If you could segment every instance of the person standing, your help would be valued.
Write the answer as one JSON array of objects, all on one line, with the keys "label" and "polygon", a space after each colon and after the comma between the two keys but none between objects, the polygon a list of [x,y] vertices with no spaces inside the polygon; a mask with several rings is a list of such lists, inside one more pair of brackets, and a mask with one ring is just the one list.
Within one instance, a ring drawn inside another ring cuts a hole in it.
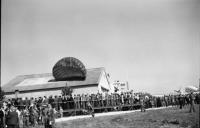
[{"label": "person standing", "polygon": [[100,95],[99,91],[96,95],[96,98],[97,102],[96,100],[97,104],[97,105],[95,106],[100,107]]},{"label": "person standing", "polygon": [[31,97],[30,102],[30,106],[33,106],[35,103],[35,101],[33,97]]},{"label": "person standing", "polygon": [[81,98],[79,94],[78,93],[77,97],[78,109],[82,108],[81,107]]},{"label": "person standing", "polygon": [[63,116],[63,110],[61,106],[60,105],[59,111],[61,119]]},{"label": "person standing", "polygon": [[75,109],[78,109],[78,95],[77,97],[75,93],[73,97],[75,104]]},{"label": "person standing", "polygon": [[3,104],[1,105],[0,103],[0,128],[5,128],[5,113],[4,109]]},{"label": "person standing", "polygon": [[18,114],[19,122],[19,128],[23,128],[24,124],[23,126],[23,116],[21,111],[23,110],[19,111],[21,110],[17,110],[19,115]]},{"label": "person standing", "polygon": [[29,107],[30,105],[30,100],[28,100],[27,96],[24,101],[24,103],[25,107]]},{"label": "person standing", "polygon": [[84,94],[82,94],[81,101],[82,105],[82,109],[85,109],[86,107],[85,108],[86,98]]},{"label": "person standing", "polygon": [[103,107],[103,104],[102,95],[103,94],[99,93],[99,106],[102,107]]},{"label": "person standing", "polygon": [[62,107],[62,97],[60,95],[58,98],[58,108]]},{"label": "person standing", "polygon": [[47,115],[48,113],[48,117],[49,121],[48,128],[55,128],[55,121],[56,111],[54,106],[51,106],[49,103],[48,109],[49,107],[48,111]]},{"label": "person standing", "polygon": [[29,117],[29,121],[32,127],[33,126],[34,128],[35,124],[35,120],[34,111],[34,106],[31,106],[29,109],[29,115],[30,113]]},{"label": "person standing", "polygon": [[45,95],[42,102],[43,105],[47,105],[48,103],[48,99]]},{"label": "person standing", "polygon": [[66,111],[66,104],[67,100],[65,96],[62,96],[62,105],[61,105],[64,111],[65,109]]},{"label": "person standing", "polygon": [[48,117],[48,105],[45,105],[42,109],[42,118],[44,126],[44,128],[48,128],[49,126],[48,127],[49,122]]},{"label": "person standing", "polygon": [[52,96],[49,96],[49,98],[48,103],[52,105],[54,105],[54,100]]},{"label": "person standing", "polygon": [[12,104],[10,107],[10,111],[9,109],[6,117],[6,122],[7,128],[18,128],[19,126],[19,122],[18,113],[16,111],[14,106]]},{"label": "person standing", "polygon": [[66,95],[67,102],[66,103],[66,109],[70,109],[70,96],[68,95]]},{"label": "person standing", "polygon": [[95,116],[93,107],[92,106],[90,102],[88,100],[86,104],[87,105],[88,113],[92,115],[93,118]]},{"label": "person standing", "polygon": [[140,99],[141,111],[141,112],[145,112],[146,111],[145,108],[145,101],[143,95]]},{"label": "person standing", "polygon": [[74,99],[71,94],[69,97],[69,107],[70,109],[74,109],[75,108],[75,104]]},{"label": "person standing", "polygon": [[180,107],[181,110],[183,106],[183,96],[180,94],[178,98],[179,103]]},{"label": "person standing", "polygon": [[59,109],[58,106],[59,108],[58,97],[56,96],[54,96],[54,105],[52,105],[56,107],[55,108],[57,111]]},{"label": "person standing", "polygon": [[194,104],[194,100],[195,98],[193,92],[191,92],[189,96],[190,102],[190,108],[189,112],[191,113],[192,111],[195,112]]},{"label": "person standing", "polygon": [[164,97],[165,106],[168,107],[168,98],[169,97],[165,96]]},{"label": "person standing", "polygon": [[27,107],[22,111],[23,121],[23,128],[28,128],[29,126],[29,114],[28,107]]}]

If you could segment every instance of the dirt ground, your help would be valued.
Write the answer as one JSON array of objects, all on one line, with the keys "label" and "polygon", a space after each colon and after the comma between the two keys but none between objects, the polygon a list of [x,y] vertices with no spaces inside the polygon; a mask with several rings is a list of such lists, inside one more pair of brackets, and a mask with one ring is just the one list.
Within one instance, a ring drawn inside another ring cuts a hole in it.
[{"label": "dirt ground", "polygon": [[195,105],[196,111],[197,112],[193,113],[189,113],[189,107],[185,106],[182,110],[176,107],[165,108],[167,109],[150,110],[145,112],[137,112],[125,114],[108,116],[100,117],[89,118],[72,120],[68,121],[60,122],[56,124],[56,128],[199,128],[199,105]]}]

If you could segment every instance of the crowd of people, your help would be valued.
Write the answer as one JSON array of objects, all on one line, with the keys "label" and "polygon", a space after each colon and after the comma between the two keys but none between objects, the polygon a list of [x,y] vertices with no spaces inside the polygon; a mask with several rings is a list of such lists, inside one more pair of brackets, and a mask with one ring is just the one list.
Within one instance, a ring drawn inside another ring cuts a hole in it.
[{"label": "crowd of people", "polygon": [[55,118],[63,117],[63,112],[69,110],[88,110],[90,114],[94,117],[94,109],[97,108],[115,107],[122,106],[129,106],[140,105],[141,111],[145,111],[146,108],[168,106],[170,105],[175,106],[179,106],[181,110],[185,105],[191,105],[190,111],[195,111],[194,104],[200,104],[200,94],[174,95],[167,95],[160,97],[156,97],[148,95],[137,95],[131,92],[123,92],[121,93],[115,93],[107,94],[109,93],[86,94],[78,95],[56,96],[32,98],[17,98],[9,99],[1,104],[0,119],[1,128],[5,128],[6,126],[9,128],[22,128],[35,127],[39,125],[43,125],[47,128],[54,128],[55,122]]}]

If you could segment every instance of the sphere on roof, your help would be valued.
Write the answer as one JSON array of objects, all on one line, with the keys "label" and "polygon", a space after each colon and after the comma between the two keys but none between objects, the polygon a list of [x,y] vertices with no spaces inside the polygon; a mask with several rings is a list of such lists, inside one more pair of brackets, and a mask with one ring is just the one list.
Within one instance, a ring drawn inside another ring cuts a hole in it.
[{"label": "sphere on roof", "polygon": [[74,80],[84,80],[86,77],[86,71],[85,67],[81,61],[73,57],[66,57],[64,58],[63,58],[56,63],[53,68],[53,75],[55,79],[55,80],[59,81]]}]

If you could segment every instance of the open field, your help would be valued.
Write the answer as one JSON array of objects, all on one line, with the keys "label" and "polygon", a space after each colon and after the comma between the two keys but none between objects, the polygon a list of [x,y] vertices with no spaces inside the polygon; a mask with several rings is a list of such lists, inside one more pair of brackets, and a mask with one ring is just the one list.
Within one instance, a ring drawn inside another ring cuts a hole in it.
[{"label": "open field", "polygon": [[180,127],[187,128],[198,128],[199,126],[199,106],[195,105],[196,111],[197,112],[193,113],[189,113],[189,107],[185,107],[182,109],[180,109],[176,107],[171,107],[163,109],[153,110],[148,110],[145,112],[137,112],[122,114],[106,116],[101,116],[93,118],[85,118],[79,119],[60,122],[56,123],[56,128],[182,128]]}]

